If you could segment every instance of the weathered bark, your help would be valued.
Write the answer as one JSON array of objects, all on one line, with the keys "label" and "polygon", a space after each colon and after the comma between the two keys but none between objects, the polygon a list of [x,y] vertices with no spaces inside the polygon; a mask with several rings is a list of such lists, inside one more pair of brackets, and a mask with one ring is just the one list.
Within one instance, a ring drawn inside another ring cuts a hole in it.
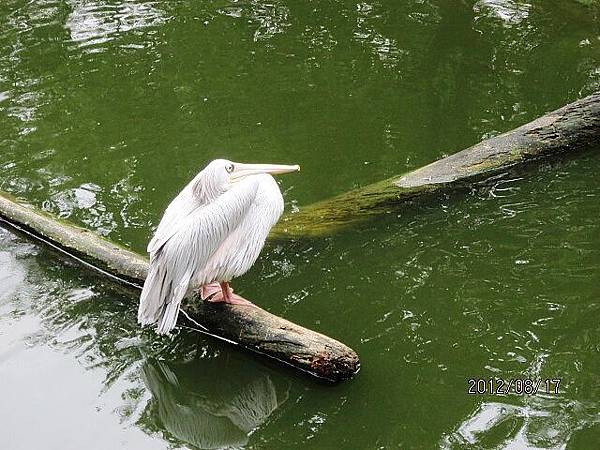
[{"label": "weathered bark", "polygon": [[439,192],[468,186],[521,164],[540,158],[578,150],[600,144],[600,92],[589,96],[554,111],[518,128],[493,138],[485,140],[469,148],[401,176],[395,177],[354,190],[300,209],[298,213],[286,215],[272,231],[272,237],[316,237],[333,233],[348,225],[372,216],[395,210],[401,205]]},{"label": "weathered bark", "polygon": [[[341,343],[324,335],[307,329],[258,308],[210,304],[198,300],[186,302],[183,308],[188,317],[180,314],[180,320],[200,331],[278,360],[323,379],[335,382],[350,378],[359,370],[359,358],[353,350]],[[138,287],[142,285],[148,271],[148,259],[109,241],[92,232],[58,220],[31,206],[23,204],[6,194],[0,193],[0,219],[11,226],[40,240],[119,280]]]},{"label": "weathered bark", "polygon": [[309,330],[259,308],[233,306],[194,301],[186,301],[184,308],[187,314],[197,320],[213,334],[232,340],[251,350],[271,357],[322,378],[332,381],[339,381],[352,377],[359,369],[358,355],[351,349],[337,341],[322,334]]}]

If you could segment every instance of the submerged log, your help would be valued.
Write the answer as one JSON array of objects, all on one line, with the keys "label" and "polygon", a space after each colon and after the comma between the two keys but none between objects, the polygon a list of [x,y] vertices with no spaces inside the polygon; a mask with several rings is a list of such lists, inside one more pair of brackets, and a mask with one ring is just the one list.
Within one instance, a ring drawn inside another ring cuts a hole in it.
[{"label": "submerged log", "polygon": [[[184,314],[180,314],[180,321],[204,333],[278,360],[320,378],[335,382],[350,378],[360,369],[358,355],[347,346],[331,338],[300,326],[270,313],[258,307],[244,307],[219,304],[211,304],[197,300],[184,302],[183,308]],[[148,271],[148,260],[140,255],[107,240],[93,232],[59,220],[44,212],[16,200],[8,194],[0,193],[0,221],[49,245],[114,279],[138,288],[142,285]]]},{"label": "submerged log", "polygon": [[576,101],[509,132],[483,141],[471,147],[406,174],[375,183],[302,208],[296,213],[286,215],[272,231],[272,237],[318,237],[336,232],[348,225],[372,216],[396,210],[401,205],[431,196],[440,192],[469,186],[506,171],[514,166],[538,159],[566,152],[573,152],[600,143],[600,91],[580,100]]}]

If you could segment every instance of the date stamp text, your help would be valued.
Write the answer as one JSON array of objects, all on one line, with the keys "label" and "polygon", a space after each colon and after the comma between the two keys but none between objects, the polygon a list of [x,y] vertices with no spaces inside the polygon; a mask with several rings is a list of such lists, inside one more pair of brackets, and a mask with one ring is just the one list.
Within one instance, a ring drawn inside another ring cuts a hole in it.
[{"label": "date stamp text", "polygon": [[473,395],[506,395],[510,394],[525,395],[534,395],[539,394],[558,395],[561,382],[560,378],[547,379],[515,378],[506,380],[498,378],[468,378],[468,388],[467,393]]}]

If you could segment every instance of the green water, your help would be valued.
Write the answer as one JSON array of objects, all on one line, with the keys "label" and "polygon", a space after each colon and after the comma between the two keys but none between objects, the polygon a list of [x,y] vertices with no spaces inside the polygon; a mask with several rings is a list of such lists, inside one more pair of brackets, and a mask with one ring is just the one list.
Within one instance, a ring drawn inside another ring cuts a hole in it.
[{"label": "green water", "polygon": [[[0,228],[0,445],[1,449],[321,448],[326,449],[440,448],[598,448],[600,444],[600,215],[599,154],[592,151],[511,174],[491,186],[399,211],[325,240],[269,244],[252,271],[234,283],[237,290],[268,310],[342,340],[359,352],[363,369],[354,380],[335,386],[325,385],[184,328],[168,339],[136,327],[134,297],[102,278],[7,229]],[[528,121],[549,110],[593,92],[600,86],[600,31],[595,11],[572,1],[422,0],[376,2],[206,1],[7,1],[0,4],[0,188],[142,252],[166,204],[207,161],[219,156],[241,161],[299,163],[303,171],[279,180],[289,210],[419,166]],[[558,394],[518,395],[468,395],[468,378],[561,378]]]}]

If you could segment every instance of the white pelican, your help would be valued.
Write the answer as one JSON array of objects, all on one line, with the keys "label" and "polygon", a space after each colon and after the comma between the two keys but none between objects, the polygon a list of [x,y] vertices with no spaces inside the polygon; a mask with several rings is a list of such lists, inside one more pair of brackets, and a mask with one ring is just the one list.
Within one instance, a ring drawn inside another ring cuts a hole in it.
[{"label": "white pelican", "polygon": [[168,206],[147,249],[150,255],[150,267],[142,290],[137,320],[142,325],[157,324],[157,333],[168,334],[175,326],[182,299],[198,290],[202,299],[210,301],[241,305],[253,305],[232,291],[228,284],[230,280],[247,272],[256,260],[272,227],[283,212],[283,197],[276,182],[271,175],[299,171],[299,165],[243,164],[220,159],[211,162],[190,182]]}]

